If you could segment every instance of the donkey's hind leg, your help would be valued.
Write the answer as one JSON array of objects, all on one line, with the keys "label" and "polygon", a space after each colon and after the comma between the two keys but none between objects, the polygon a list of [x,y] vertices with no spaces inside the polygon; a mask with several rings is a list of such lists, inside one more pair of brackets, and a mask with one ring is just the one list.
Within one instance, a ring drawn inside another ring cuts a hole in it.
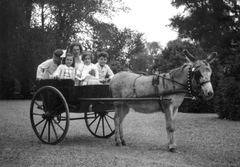
[{"label": "donkey's hind leg", "polygon": [[120,103],[116,103],[115,105],[114,103],[115,109],[114,123],[115,125],[115,138],[116,146],[121,146],[120,133],[120,121],[121,113],[122,105],[124,104]]},{"label": "donkey's hind leg", "polygon": [[115,114],[114,118],[115,128],[115,138],[116,146],[119,146],[126,145],[126,144],[123,138],[123,134],[122,125],[124,118],[129,111],[128,109],[127,111],[127,105],[123,103],[117,103],[119,104],[115,104]]},{"label": "donkey's hind leg", "polygon": [[123,136],[123,122],[125,117],[129,112],[130,107],[129,109],[129,107],[125,102],[122,106],[120,122],[120,137],[122,146],[126,146],[126,143]]}]

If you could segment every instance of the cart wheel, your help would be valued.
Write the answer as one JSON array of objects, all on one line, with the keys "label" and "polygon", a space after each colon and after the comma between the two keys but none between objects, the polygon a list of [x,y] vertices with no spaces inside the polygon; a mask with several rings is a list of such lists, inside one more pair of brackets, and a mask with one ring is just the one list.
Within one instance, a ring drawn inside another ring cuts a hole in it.
[{"label": "cart wheel", "polygon": [[114,110],[105,110],[97,112],[95,111],[93,112],[91,107],[93,107],[90,105],[88,112],[85,112],[85,119],[86,125],[88,129],[91,133],[93,135],[96,137],[101,138],[106,138],[111,137],[114,133],[115,132],[114,125]]},{"label": "cart wheel", "polygon": [[50,144],[56,144],[62,141],[66,135],[69,127],[69,109],[66,101],[64,97],[61,92],[57,89],[51,86],[46,86],[42,87],[38,90],[37,91],[33,97],[31,102],[30,115],[31,124],[34,131],[37,136],[43,143]]}]

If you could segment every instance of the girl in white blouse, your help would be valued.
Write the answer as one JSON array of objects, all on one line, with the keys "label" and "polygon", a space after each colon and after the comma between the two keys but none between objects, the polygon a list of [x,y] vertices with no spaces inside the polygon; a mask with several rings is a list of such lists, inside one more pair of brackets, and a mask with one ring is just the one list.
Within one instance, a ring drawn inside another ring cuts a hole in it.
[{"label": "girl in white blouse", "polygon": [[59,65],[57,69],[54,73],[53,76],[58,79],[70,79],[75,80],[75,76],[74,59],[73,55],[70,53],[66,53],[66,56],[63,61],[63,64]]}]

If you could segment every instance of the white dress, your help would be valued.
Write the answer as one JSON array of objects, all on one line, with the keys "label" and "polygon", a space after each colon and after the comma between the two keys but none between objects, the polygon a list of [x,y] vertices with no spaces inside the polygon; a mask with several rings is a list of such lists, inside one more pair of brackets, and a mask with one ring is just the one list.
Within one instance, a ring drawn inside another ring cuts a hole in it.
[{"label": "white dress", "polygon": [[[89,85],[100,84],[99,79],[99,73],[96,66],[92,63],[88,65],[84,64],[80,64],[77,69],[77,76],[76,78],[81,81],[82,81],[82,85]],[[90,71],[94,71],[95,73],[95,75],[91,75],[90,72]]]}]

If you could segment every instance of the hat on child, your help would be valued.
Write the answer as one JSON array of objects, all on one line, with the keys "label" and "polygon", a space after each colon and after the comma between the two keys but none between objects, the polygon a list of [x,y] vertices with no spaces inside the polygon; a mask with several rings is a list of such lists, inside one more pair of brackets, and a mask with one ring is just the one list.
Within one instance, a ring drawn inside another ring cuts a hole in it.
[{"label": "hat on child", "polygon": [[63,51],[60,49],[56,49],[53,54],[57,57],[59,57],[59,58],[63,55]]}]

